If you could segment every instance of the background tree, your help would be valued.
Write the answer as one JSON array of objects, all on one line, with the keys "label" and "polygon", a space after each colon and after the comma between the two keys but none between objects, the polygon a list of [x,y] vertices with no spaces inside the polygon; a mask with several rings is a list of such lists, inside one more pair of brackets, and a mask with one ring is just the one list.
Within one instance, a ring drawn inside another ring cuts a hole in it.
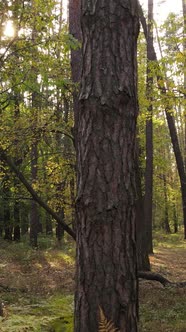
[{"label": "background tree", "polygon": [[144,208],[144,213],[146,233],[146,241],[147,249],[149,254],[153,253],[152,234],[152,215],[153,193],[153,122],[152,118],[153,114],[153,106],[152,102],[153,98],[153,74],[151,69],[153,58],[153,0],[148,0],[148,14],[147,37],[147,71],[146,90],[148,105],[147,115],[146,122],[146,156],[145,179],[145,185]]},{"label": "background tree", "polygon": [[[185,219],[185,184],[185,173],[183,160],[183,156],[181,152],[181,146],[179,141],[178,130],[179,126],[176,126],[175,118],[173,109],[177,107],[177,101],[182,99],[181,94],[182,96],[183,91],[180,87],[179,80],[174,82],[171,78],[176,77],[175,74],[175,67],[177,72],[180,72],[180,69],[183,65],[184,57],[180,56],[177,40],[180,42],[180,38],[179,34],[175,36],[175,32],[179,30],[179,20],[178,25],[174,24],[166,25],[167,34],[167,42],[172,35],[172,40],[171,53],[169,47],[169,54],[167,53],[164,58],[164,53],[167,47],[162,52],[162,48],[160,46],[160,52],[162,56],[161,62],[158,63],[158,61],[154,48],[154,64],[156,64],[154,70],[157,78],[158,96],[157,98],[161,98],[160,104],[165,106],[164,107],[167,121],[176,162],[181,185],[182,200],[183,216],[184,221]],[[146,40],[147,38],[147,27],[146,20],[139,6],[140,17],[143,27]],[[174,63],[173,57],[174,55],[177,65],[171,69],[172,74],[170,79],[167,73],[168,67],[171,68],[173,61]],[[159,37],[158,39],[158,44],[160,45]],[[168,61],[170,55],[171,59]],[[183,75],[180,76],[182,80]],[[180,95],[180,98],[177,96]],[[175,45],[175,47],[172,46]]]}]

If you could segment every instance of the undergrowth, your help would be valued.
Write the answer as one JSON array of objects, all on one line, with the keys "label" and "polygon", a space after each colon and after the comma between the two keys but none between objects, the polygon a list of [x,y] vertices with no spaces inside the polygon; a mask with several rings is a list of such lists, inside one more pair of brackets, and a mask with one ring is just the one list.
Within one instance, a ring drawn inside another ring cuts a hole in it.
[{"label": "undergrowth", "polygon": [[[5,316],[0,318],[0,332],[73,332],[73,319],[74,267],[75,247],[74,243],[66,240],[60,245],[55,243],[54,239],[41,237],[38,250],[31,249],[27,243],[27,239],[21,243],[10,243],[0,240],[0,283],[14,289],[9,291],[4,291],[0,286],[0,299],[4,304],[4,310]],[[139,294],[140,304],[140,315],[139,332],[186,332],[186,289],[174,288],[164,288],[158,282],[140,281],[140,290]],[[156,231],[154,241],[155,255],[151,256],[151,264],[152,270],[160,273],[172,281],[183,281],[185,273],[186,255],[185,251],[186,245],[182,234],[177,234],[167,235]]]},{"label": "undergrowth", "polygon": [[74,243],[65,241],[60,245],[51,239],[47,238],[41,237],[39,247],[37,250],[30,248],[26,240],[20,243],[11,242],[0,240],[0,255],[1,259],[0,266],[0,284],[6,286],[7,290],[0,288],[0,300],[4,305],[4,317],[0,317],[0,332],[22,332],[26,331],[43,332],[71,332],[73,329],[73,290],[74,262],[75,248]]},{"label": "undergrowth", "polygon": [[160,247],[161,248],[168,248],[177,249],[181,248],[186,249],[186,242],[184,239],[183,232],[179,233],[173,233],[169,234],[163,233],[159,231],[155,231],[153,235],[153,243],[155,250]]},{"label": "undergrowth", "polygon": [[5,318],[0,318],[1,325],[0,330],[2,332],[22,332],[27,331],[44,332],[51,331],[60,332],[58,331],[71,332],[73,329],[73,295],[63,295],[58,294],[48,298],[42,299],[35,297],[34,302],[32,298],[22,298],[22,303],[20,300],[8,307],[7,317],[6,315]]}]

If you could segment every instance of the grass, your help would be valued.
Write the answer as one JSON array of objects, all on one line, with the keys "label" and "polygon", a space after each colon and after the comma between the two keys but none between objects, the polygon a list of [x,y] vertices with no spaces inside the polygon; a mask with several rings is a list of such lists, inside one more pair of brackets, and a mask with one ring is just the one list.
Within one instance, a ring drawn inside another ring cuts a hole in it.
[{"label": "grass", "polygon": [[[29,247],[26,240],[22,243],[10,243],[0,240],[0,284],[7,286],[14,289],[8,292],[4,290],[0,287],[0,299],[5,305],[4,311],[6,316],[0,318],[0,332],[22,332],[26,331],[43,332],[73,332],[73,312],[74,276],[74,265],[75,247],[73,243],[67,241],[63,243],[62,248],[57,247],[54,240],[47,238],[41,238],[39,250],[34,250]],[[165,288],[157,282],[147,281],[140,281],[139,293],[140,315],[139,332],[186,332],[186,288]],[[186,278],[185,274],[186,268],[186,243],[183,239],[182,234],[170,235],[166,235],[156,232],[154,239],[154,255],[150,256],[152,270],[161,274],[172,281],[182,281]]]},{"label": "grass", "polygon": [[152,287],[145,285],[140,291],[140,324],[141,326],[140,331],[147,332],[153,332],[157,331],[176,332],[186,332],[186,306],[185,301],[186,295],[185,290],[183,293],[183,289],[174,289],[168,288],[162,289],[157,286]]},{"label": "grass", "polygon": [[155,231],[157,232],[154,232],[154,239],[153,241],[155,249],[164,247],[162,248],[181,249],[186,249],[186,242],[183,237],[183,233],[168,234],[159,232]]}]

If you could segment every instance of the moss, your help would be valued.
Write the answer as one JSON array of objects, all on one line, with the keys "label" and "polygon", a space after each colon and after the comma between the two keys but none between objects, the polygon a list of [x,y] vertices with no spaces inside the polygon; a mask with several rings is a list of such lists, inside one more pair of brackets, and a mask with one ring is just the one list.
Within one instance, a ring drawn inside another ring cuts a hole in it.
[{"label": "moss", "polygon": [[56,332],[60,331],[69,332],[73,331],[73,296],[69,295],[63,296],[59,294],[42,301],[38,298],[36,302],[36,298],[29,304],[23,301],[20,305],[13,305],[7,308],[7,317],[1,320],[1,332],[21,332],[25,331],[44,332],[50,331],[51,332]]},{"label": "moss", "polygon": [[62,332],[60,331],[67,332],[72,332],[73,330],[73,316],[67,316],[65,317],[60,317],[51,322],[51,323],[49,327],[49,331],[54,332]]}]

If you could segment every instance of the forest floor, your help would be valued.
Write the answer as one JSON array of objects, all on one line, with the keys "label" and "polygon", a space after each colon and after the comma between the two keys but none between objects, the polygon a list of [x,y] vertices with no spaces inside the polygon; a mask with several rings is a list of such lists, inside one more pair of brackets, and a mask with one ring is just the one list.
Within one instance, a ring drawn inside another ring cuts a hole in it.
[{"label": "forest floor", "polygon": [[[73,332],[73,304],[74,282],[74,265],[75,247],[74,243],[67,241],[59,249],[49,237],[48,239],[40,238],[40,248],[37,250],[32,250],[25,242],[21,243],[10,243],[0,240],[0,300],[3,304],[3,312],[4,316],[0,318],[0,332],[22,332],[26,331],[45,332]],[[186,332],[186,288],[172,287],[164,287],[158,282],[152,281],[140,280],[139,295],[140,321],[139,332]],[[182,241],[182,235],[161,235],[156,233],[154,243],[154,254],[150,258],[152,271],[157,272],[161,274],[172,282],[186,281],[186,241]]]},{"label": "forest floor", "polygon": [[[186,287],[182,288],[176,287],[163,287],[159,282],[153,281],[148,281],[140,280],[139,287],[139,291],[140,325],[140,332],[186,332]],[[173,234],[171,235],[165,235],[155,234],[154,249],[154,255],[151,255],[150,259],[151,263],[151,270],[160,274],[172,282],[177,282],[186,281],[186,241],[183,240],[183,236]]]}]

